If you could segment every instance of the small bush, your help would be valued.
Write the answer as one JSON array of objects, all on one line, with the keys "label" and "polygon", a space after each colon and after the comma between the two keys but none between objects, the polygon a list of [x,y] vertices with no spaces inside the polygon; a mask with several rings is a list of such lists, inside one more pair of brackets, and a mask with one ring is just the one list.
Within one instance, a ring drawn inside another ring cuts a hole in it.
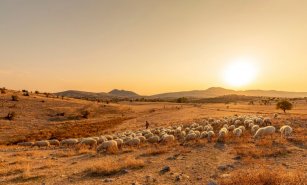
[{"label": "small bush", "polygon": [[28,91],[24,91],[26,92],[23,92],[23,96],[30,96],[30,95]]},{"label": "small bush", "polygon": [[263,167],[259,169],[243,169],[232,172],[230,176],[224,179],[220,179],[220,184],[223,185],[248,184],[261,185],[279,185],[283,184],[292,185],[301,185],[305,184],[306,180],[306,178],[302,172],[303,171],[297,170],[289,171],[288,169],[287,171],[281,168],[272,169],[268,169],[268,168]]},{"label": "small bush", "polygon": [[104,160],[92,162],[89,163],[83,172],[87,175],[90,176],[108,176],[117,174],[121,172],[122,170],[127,169],[139,169],[145,166],[145,164],[143,160],[133,158],[132,156],[126,158],[115,161],[113,158],[105,158]]},{"label": "small bush", "polygon": [[6,93],[6,89],[5,88],[1,88],[1,90],[0,88],[1,94],[5,94]]},{"label": "small bush", "polygon": [[12,95],[12,97],[11,95],[12,101],[18,101],[19,99],[20,98],[16,95]]},{"label": "small bush", "polygon": [[90,111],[86,110],[85,110],[81,112],[81,117],[87,119],[88,119],[90,115]]},{"label": "small bush", "polygon": [[15,118],[16,114],[15,112],[9,112],[5,118],[5,119],[9,120],[13,120]]},{"label": "small bush", "polygon": [[35,94],[39,94],[39,90],[38,92],[36,89]]}]

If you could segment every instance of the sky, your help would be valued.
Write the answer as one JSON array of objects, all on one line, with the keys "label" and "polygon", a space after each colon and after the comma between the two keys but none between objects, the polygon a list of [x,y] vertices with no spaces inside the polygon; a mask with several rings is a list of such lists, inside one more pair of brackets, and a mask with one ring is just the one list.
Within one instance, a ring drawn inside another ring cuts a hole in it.
[{"label": "sky", "polygon": [[[0,86],[12,89],[24,89],[56,92],[70,89],[97,92],[106,92],[115,88],[131,90],[143,95],[147,95],[164,92],[203,89],[215,86],[241,90],[250,89],[301,91],[307,91],[307,1],[303,0],[209,0],[147,0],[14,0],[0,0]],[[232,67],[239,62],[248,63],[249,69]],[[250,80],[243,84],[234,82],[241,82],[245,77]]]}]

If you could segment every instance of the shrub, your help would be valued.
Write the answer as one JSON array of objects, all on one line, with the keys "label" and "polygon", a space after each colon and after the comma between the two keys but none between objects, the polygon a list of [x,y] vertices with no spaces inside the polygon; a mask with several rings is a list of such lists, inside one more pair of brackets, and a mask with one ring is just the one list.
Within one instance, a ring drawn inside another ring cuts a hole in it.
[{"label": "shrub", "polygon": [[5,119],[9,120],[13,120],[15,118],[16,114],[15,112],[9,112],[5,118]]},{"label": "shrub", "polygon": [[81,114],[82,118],[88,119],[90,115],[90,111],[86,110],[82,111]]},{"label": "shrub", "polygon": [[23,96],[29,96],[29,92],[28,91],[24,91],[26,92],[23,92]]},{"label": "shrub", "polygon": [[245,184],[266,185],[278,185],[282,184],[293,185],[301,185],[305,184],[306,180],[303,173],[299,170],[287,171],[283,169],[280,168],[270,169],[263,167],[259,169],[243,169],[232,172],[230,176],[226,178],[220,180],[220,184],[223,185]]},{"label": "shrub", "polygon": [[179,98],[175,101],[178,103],[185,103],[189,100],[187,98],[183,97]]},{"label": "shrub", "polygon": [[281,100],[283,101],[279,101],[276,105],[276,108],[279,109],[283,110],[284,112],[285,114],[286,112],[286,110],[291,110],[293,108],[293,104],[290,102],[286,100]]},{"label": "shrub", "polygon": [[1,94],[5,94],[6,93],[6,89],[5,88],[1,88]]},{"label": "shrub", "polygon": [[12,97],[11,95],[12,101],[18,101],[19,99],[20,98],[16,95],[12,95]]},{"label": "shrub", "polygon": [[129,156],[129,157],[118,160],[114,160],[113,158],[107,158],[103,160],[90,162],[85,166],[87,166],[83,172],[87,175],[90,176],[108,176],[117,174],[121,172],[125,169],[139,169],[145,166],[145,164],[143,160],[132,158],[134,157]]},{"label": "shrub", "polygon": [[38,92],[36,89],[35,94],[39,94],[39,90]]}]

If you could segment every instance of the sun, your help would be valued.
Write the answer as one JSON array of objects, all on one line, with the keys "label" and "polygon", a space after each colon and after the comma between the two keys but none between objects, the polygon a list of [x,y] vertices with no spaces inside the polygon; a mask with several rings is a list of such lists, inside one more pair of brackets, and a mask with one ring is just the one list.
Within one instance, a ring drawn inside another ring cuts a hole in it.
[{"label": "sun", "polygon": [[223,73],[224,79],[227,84],[234,87],[242,87],[242,86],[250,84],[253,80],[255,80],[257,73],[257,68],[253,60],[246,58],[240,58],[242,59],[238,59],[232,62],[227,66],[226,67]]}]

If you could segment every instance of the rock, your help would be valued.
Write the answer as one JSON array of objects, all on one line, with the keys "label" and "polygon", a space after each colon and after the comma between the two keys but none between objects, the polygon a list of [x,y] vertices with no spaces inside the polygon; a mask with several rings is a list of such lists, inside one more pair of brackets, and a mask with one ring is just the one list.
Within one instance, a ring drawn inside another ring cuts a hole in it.
[{"label": "rock", "polygon": [[138,182],[134,182],[130,185],[139,185],[139,183]]},{"label": "rock", "polygon": [[210,179],[207,184],[208,185],[218,185],[218,183],[214,180]]},{"label": "rock", "polygon": [[147,180],[144,180],[148,183],[155,182],[158,180],[155,178],[154,178],[149,175],[148,175],[144,178]]},{"label": "rock", "polygon": [[224,171],[230,168],[234,168],[235,167],[231,164],[226,164],[218,166],[218,170],[223,171]]},{"label": "rock", "polygon": [[219,177],[224,178],[230,177],[230,175],[228,174],[223,174]]},{"label": "rock", "polygon": [[163,174],[170,171],[170,167],[169,166],[165,166],[161,169],[163,170],[160,170],[160,174]]},{"label": "rock", "polygon": [[232,159],[236,160],[241,160],[243,158],[241,156],[237,156]]},{"label": "rock", "polygon": [[197,179],[198,180],[202,180],[202,177],[198,176]]},{"label": "rock", "polygon": [[105,181],[103,182],[113,182],[113,179],[109,178],[107,178],[103,180]]},{"label": "rock", "polygon": [[227,170],[227,166],[225,165],[220,165],[219,167],[218,165],[218,170],[224,171]]},{"label": "rock", "polygon": [[129,170],[125,169],[124,169],[120,171],[124,174],[129,173]]}]

